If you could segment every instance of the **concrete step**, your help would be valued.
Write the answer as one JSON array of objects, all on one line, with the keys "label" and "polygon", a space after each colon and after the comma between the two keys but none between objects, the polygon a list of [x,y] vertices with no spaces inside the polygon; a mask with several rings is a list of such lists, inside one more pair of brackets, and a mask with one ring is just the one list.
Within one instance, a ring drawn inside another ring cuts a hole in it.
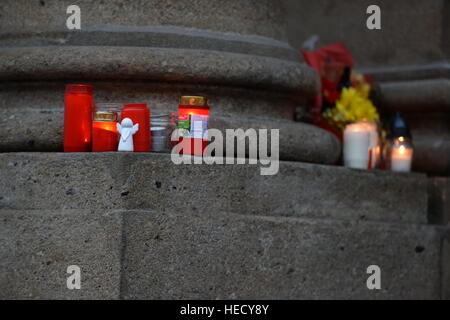
[{"label": "concrete step", "polygon": [[[0,272],[1,298],[50,299],[217,299],[304,299],[308,298],[395,299],[428,299],[440,297],[441,283],[441,231],[433,226],[287,217],[259,216],[212,211],[194,212],[190,211],[160,212],[141,210],[0,210],[1,226]],[[81,290],[68,290],[66,285],[68,265],[78,265],[81,269]],[[367,268],[370,264],[381,267],[381,290],[367,290]]]},{"label": "concrete step", "polygon": [[5,153],[0,155],[0,208],[21,210],[38,209],[56,210],[61,209],[143,209],[159,211],[200,211],[229,212],[241,214],[343,219],[394,222],[427,223],[427,180],[424,174],[404,174],[376,171],[360,171],[339,167],[280,161],[279,174],[272,176],[260,176],[260,165],[173,165],[169,154],[137,153],[105,153],[66,154],[60,153]]},{"label": "concrete step", "polygon": [[[449,290],[441,281],[449,275],[440,272],[448,266],[448,243],[445,239],[445,228],[426,224],[427,180],[424,175],[350,170],[346,168],[286,162],[281,162],[279,175],[259,176],[259,167],[252,165],[173,165],[169,155],[159,154],[115,153],[95,154],[11,153],[0,155],[0,236],[1,298],[42,298],[170,299],[174,298],[209,299],[222,298],[226,299],[365,298],[439,298]],[[82,290],[68,290],[66,285],[68,265],[79,265],[82,273]],[[371,265],[378,265],[382,272],[382,290],[367,290],[367,267]]]}]

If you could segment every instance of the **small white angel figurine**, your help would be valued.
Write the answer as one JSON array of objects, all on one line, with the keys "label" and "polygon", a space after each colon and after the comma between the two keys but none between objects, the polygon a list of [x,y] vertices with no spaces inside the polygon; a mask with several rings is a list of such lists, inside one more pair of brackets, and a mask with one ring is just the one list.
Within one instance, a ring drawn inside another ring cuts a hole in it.
[{"label": "small white angel figurine", "polygon": [[133,124],[132,120],[128,118],[126,118],[122,120],[121,124],[117,122],[117,129],[120,135],[121,135],[118,148],[118,151],[128,151],[133,152],[134,150],[133,140],[133,136],[139,129],[139,125],[138,123],[134,125]]}]

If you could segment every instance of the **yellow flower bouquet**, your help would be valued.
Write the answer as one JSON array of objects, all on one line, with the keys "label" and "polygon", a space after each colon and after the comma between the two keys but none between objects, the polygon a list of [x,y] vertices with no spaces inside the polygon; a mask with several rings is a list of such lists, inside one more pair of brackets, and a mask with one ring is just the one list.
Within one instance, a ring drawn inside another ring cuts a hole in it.
[{"label": "yellow flower bouquet", "polygon": [[337,128],[343,130],[346,124],[361,121],[379,122],[379,115],[376,108],[370,99],[369,100],[370,87],[364,80],[362,76],[357,78],[356,86],[352,87],[343,88],[339,97],[335,104],[335,106],[327,109],[322,113],[323,118],[332,125]]}]

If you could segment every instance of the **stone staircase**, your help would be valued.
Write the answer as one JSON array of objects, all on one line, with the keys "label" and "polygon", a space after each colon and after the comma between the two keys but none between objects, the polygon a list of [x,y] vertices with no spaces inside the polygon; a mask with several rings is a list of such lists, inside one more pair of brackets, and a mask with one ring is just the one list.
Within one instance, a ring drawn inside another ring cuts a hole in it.
[{"label": "stone staircase", "polygon": [[[435,299],[448,297],[449,287],[444,281],[449,274],[448,230],[441,226],[427,224],[427,177],[421,174],[400,174],[376,171],[357,171],[340,167],[281,161],[278,176],[260,176],[258,165],[174,165],[167,154],[142,153],[65,154],[57,153],[2,153],[0,157],[0,268],[1,298],[62,299],[94,298],[105,299],[301,299],[309,298],[392,299]],[[66,286],[68,265],[79,265],[82,272],[82,290],[69,290]],[[381,290],[368,290],[366,268],[377,264],[381,269]]]},{"label": "stone staircase", "polygon": [[[383,1],[383,31],[379,35],[353,25],[365,25],[364,3],[353,1],[336,6],[336,1],[241,0],[238,7],[233,1],[123,0],[100,2],[77,0],[82,12],[82,30],[67,31],[65,10],[72,1],[3,0],[0,14],[0,298],[121,299],[257,299],[345,298],[356,299],[429,299],[450,298],[449,172],[448,81],[448,47],[443,40],[448,32],[445,0],[434,0],[425,12],[419,3]],[[258,165],[174,165],[167,154],[70,154],[56,153],[62,149],[64,86],[72,82],[94,84],[94,102],[148,102],[153,113],[176,111],[178,98],[188,93],[211,97],[211,128],[280,128],[280,172],[274,176],[261,176]],[[414,169],[441,176],[430,178],[423,174],[400,174],[377,171],[356,171],[332,165],[339,159],[340,143],[333,135],[309,124],[293,122],[294,112],[311,104],[319,90],[318,75],[300,61],[301,43],[315,32],[326,42],[354,40],[349,45],[361,69],[380,81],[380,106],[388,111],[399,107],[413,124],[417,155]],[[67,268],[70,264],[81,267],[81,290],[67,290]],[[369,290],[366,285],[368,265],[381,267],[381,290]],[[428,62],[444,59],[443,63],[424,67]],[[402,4],[410,8],[405,19]],[[424,45],[417,38],[430,39]],[[400,19],[405,27],[397,29]]]}]

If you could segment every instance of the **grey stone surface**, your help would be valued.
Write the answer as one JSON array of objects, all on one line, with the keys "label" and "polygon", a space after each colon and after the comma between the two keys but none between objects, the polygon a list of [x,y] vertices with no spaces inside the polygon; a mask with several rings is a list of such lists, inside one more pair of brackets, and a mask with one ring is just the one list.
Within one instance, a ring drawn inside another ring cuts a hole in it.
[{"label": "grey stone surface", "polygon": [[[339,158],[341,146],[338,140],[331,134],[317,127],[302,123],[281,119],[276,120],[264,114],[264,107],[269,108],[268,103],[264,106],[259,105],[261,112],[259,116],[238,117],[239,108],[258,106],[257,101],[246,105],[247,99],[239,97],[233,98],[227,97],[214,104],[209,127],[221,130],[241,128],[266,129],[280,129],[280,159],[331,164],[336,163]],[[6,152],[17,151],[62,151],[63,137],[63,113],[61,109],[45,108],[47,109],[34,108],[31,101],[24,97],[24,105],[31,107],[15,108],[8,107],[7,99],[5,99],[5,108],[0,108],[0,151]],[[177,101],[175,96],[169,97],[165,98],[167,109],[162,109],[163,104],[159,104],[159,109],[153,109],[153,103],[149,103],[152,113],[164,112],[169,113],[177,109],[175,107],[169,108],[169,100]],[[237,106],[234,111],[227,107],[227,102]],[[45,103],[46,99],[42,94],[41,105]],[[220,108],[214,108],[218,103]],[[286,112],[290,109],[286,106]],[[221,113],[226,115],[220,117]]]},{"label": "grey stone surface", "polygon": [[260,176],[260,165],[175,165],[171,162],[170,155],[146,153],[85,153],[73,154],[51,153],[3,153],[0,157],[0,193],[0,209],[100,209],[104,208],[145,209],[161,212],[179,210],[202,211],[207,210],[232,212],[245,214],[323,218],[395,222],[427,223],[427,180],[423,174],[400,174],[378,171],[359,171],[340,167],[326,166],[280,161],[280,172],[274,176]]},{"label": "grey stone surface", "polygon": [[434,178],[429,178],[428,187],[429,200],[428,211],[429,218],[428,219],[430,223],[445,225],[448,225],[450,222],[450,178],[438,177],[432,177]]},{"label": "grey stone surface", "polygon": [[[189,28],[195,28],[218,31],[225,33],[229,32],[250,35],[260,35],[282,40],[286,40],[283,7],[277,2],[266,0],[233,0],[229,1],[213,0],[197,0],[193,1],[167,0],[116,0],[100,1],[80,0],[75,3],[80,7],[82,15],[82,27],[113,26],[157,26],[174,25]],[[5,32],[15,32],[19,29],[23,32],[31,32],[53,30],[66,30],[66,8],[74,3],[69,0],[47,0],[43,1],[35,0],[4,0],[0,9],[0,29]]]},{"label": "grey stone surface", "polygon": [[[447,0],[399,0],[395,1],[385,0],[372,1],[368,0],[349,0],[345,1],[323,0],[285,0],[286,5],[288,38],[291,45],[299,51],[302,47],[302,43],[312,35],[319,35],[320,39],[319,46],[335,42],[344,42],[353,54],[358,67],[378,67],[422,64],[438,60],[448,59],[448,20],[450,15]],[[366,21],[369,16],[366,12],[368,5],[377,4],[381,9],[381,30],[369,30],[366,26]]]},{"label": "grey stone surface", "polygon": [[39,111],[56,111],[62,114],[64,105],[64,91],[66,83],[86,83],[94,86],[94,103],[104,102],[127,103],[147,103],[152,113],[171,112],[177,112],[179,99],[183,95],[202,95],[210,98],[211,116],[211,121],[217,116],[223,116],[239,118],[250,118],[254,117],[292,120],[295,107],[307,105],[304,97],[292,95],[288,93],[279,91],[254,90],[249,88],[229,87],[224,86],[174,83],[161,83],[141,81],[90,81],[84,82],[73,79],[69,81],[30,81],[6,83],[2,83],[0,94],[0,110],[6,112],[4,120],[9,117],[8,113],[21,112],[25,109],[31,112]]},{"label": "grey stone surface", "polygon": [[442,276],[442,291],[441,298],[446,300],[450,300],[450,230],[448,227],[446,237],[444,237],[442,244],[442,260],[441,264]]},{"label": "grey stone surface", "polygon": [[450,79],[440,79],[418,80],[409,81],[385,82],[379,84],[380,94],[377,104],[386,115],[395,111],[400,111],[404,114],[410,126],[414,141],[415,151],[413,162],[413,170],[421,172],[425,172],[432,175],[450,175],[450,116],[448,110],[450,110]]},{"label": "grey stone surface", "polygon": [[[0,210],[0,270],[0,299],[118,299],[120,294],[120,282],[122,227],[122,221],[121,214],[110,211],[78,210]],[[78,265],[81,270],[81,290],[68,290],[66,282],[69,275],[66,268],[71,265]]]},{"label": "grey stone surface", "polygon": [[[432,227],[424,226],[379,224],[363,222],[345,222],[291,218],[259,217],[218,212],[213,210],[199,213],[188,213],[184,210],[175,213],[129,212],[124,214],[124,233],[123,298],[128,299],[331,299],[438,299],[440,295],[439,259],[440,235]],[[378,265],[381,269],[381,290],[368,290],[366,286],[367,275],[366,270],[369,265]]]},{"label": "grey stone surface", "polygon": [[375,82],[391,82],[414,81],[419,80],[442,79],[450,79],[450,64],[447,60],[432,62],[414,65],[383,67],[365,68],[359,68],[358,71],[364,74],[370,75]]},{"label": "grey stone surface", "polygon": [[403,111],[407,112],[418,111],[427,112],[446,111],[450,111],[450,80],[446,79],[433,79],[429,80],[423,80],[381,83],[379,86],[381,91],[381,103],[383,108],[389,110]]},{"label": "grey stone surface", "polygon": [[222,51],[271,57],[295,61],[299,60],[298,53],[286,43],[265,37],[216,32],[205,30],[172,26],[127,27],[123,26],[111,26],[109,27],[83,27],[82,32],[65,31],[41,32],[37,31],[28,33],[18,32],[0,33],[0,47],[41,46],[105,46],[171,48]]},{"label": "grey stone surface", "polygon": [[[444,294],[442,266],[446,263],[442,245],[443,228],[426,225],[427,179],[424,175],[349,170],[345,168],[287,162],[281,162],[279,175],[261,177],[258,166],[240,165],[172,165],[169,155],[142,153],[87,153],[73,154],[47,153],[2,153],[0,157],[0,257],[2,298],[42,299],[47,298],[113,298],[135,299],[154,298],[243,299],[247,298],[288,299],[314,298],[333,299],[435,299]],[[82,291],[66,290],[66,267],[74,263],[82,268]],[[373,264],[380,265],[382,272],[382,290],[376,292],[366,289],[366,268]]]},{"label": "grey stone surface", "polygon": [[118,167],[122,157],[117,153],[92,157],[84,154],[32,154],[18,154],[12,157],[13,153],[2,153],[0,157],[6,160],[1,163],[3,169],[1,183],[3,190],[9,190],[1,195],[0,209],[82,209],[111,208],[117,207],[120,200],[120,186],[115,181],[122,175]]},{"label": "grey stone surface", "polygon": [[0,53],[0,80],[66,80],[81,79],[85,81],[94,80],[148,80],[164,82],[168,81],[179,82],[228,85],[286,91],[291,91],[306,94],[313,94],[318,91],[318,81],[315,72],[303,64],[272,58],[223,52],[179,49],[131,47],[96,47],[92,46],[84,47],[75,46],[71,47],[48,46],[41,47],[1,48]]}]

